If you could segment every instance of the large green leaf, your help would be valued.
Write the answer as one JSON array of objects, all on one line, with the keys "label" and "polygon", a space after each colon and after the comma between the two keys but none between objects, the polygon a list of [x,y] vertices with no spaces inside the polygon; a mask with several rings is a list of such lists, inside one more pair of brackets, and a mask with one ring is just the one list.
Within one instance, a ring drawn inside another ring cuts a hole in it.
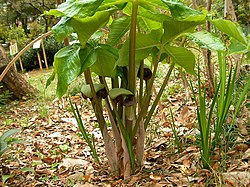
[{"label": "large green leaf", "polygon": [[247,39],[244,34],[241,28],[238,24],[231,21],[229,20],[218,19],[214,20],[210,20],[210,22],[214,25],[220,30],[226,34],[237,40],[243,44],[247,46],[248,44]]},{"label": "large green leaf", "polygon": [[8,138],[9,138],[16,133],[20,132],[21,130],[22,129],[15,128],[13,129],[11,129],[3,133],[0,137],[0,141],[4,141]]},{"label": "large green leaf", "polygon": [[130,19],[132,19],[128,16],[124,16],[114,21],[113,22],[110,27],[109,37],[108,39],[108,43],[113,46],[114,45],[124,36],[129,29],[130,27]]},{"label": "large green leaf", "polygon": [[163,24],[164,30],[164,34],[162,38],[162,43],[168,43],[170,42],[181,34],[186,33],[184,32],[189,32],[193,31],[196,26],[204,22],[204,20],[194,21],[179,21],[172,18],[166,21],[165,20]]},{"label": "large green leaf", "polygon": [[83,72],[89,67],[95,63],[97,58],[95,52],[95,48],[89,45],[86,45],[86,47],[81,49],[79,53],[79,54],[81,61],[82,66],[81,67],[81,73]]},{"label": "large green leaf", "polygon": [[[167,8],[167,6],[165,4],[158,0],[144,1],[146,0],[140,0],[139,3],[138,11],[137,16],[140,17],[146,18],[150,20],[155,21],[162,23],[165,20],[169,18],[170,17],[166,15],[161,13],[161,11],[159,10],[160,4],[158,7],[157,3],[160,3],[161,5],[165,5],[165,8]],[[130,2],[123,10],[124,13],[130,16],[131,16],[132,10],[132,5]]]},{"label": "large green leaf", "polygon": [[74,30],[72,26],[71,25],[71,18],[66,17],[62,17],[60,21],[54,26],[53,26],[52,30],[56,39],[60,41],[61,41],[65,38],[70,34],[74,32]]},{"label": "large green leaf", "polygon": [[100,6],[98,10],[105,10],[116,7],[116,8],[120,8],[121,9],[125,7],[123,6],[125,6],[127,2],[131,2],[134,0],[104,0],[102,4]]},{"label": "large green leaf", "polygon": [[162,24],[156,21],[154,21],[150,19],[146,18],[142,16],[138,16],[138,20],[139,26],[144,32],[149,33],[153,30],[157,30],[157,29],[161,28]]},{"label": "large green leaf", "polygon": [[114,88],[110,90],[109,94],[111,98],[111,99],[115,99],[117,97],[121,95],[132,95],[134,94],[130,91],[126,89],[122,88]]},{"label": "large green leaf", "polygon": [[52,9],[46,14],[51,15],[62,17],[62,16],[71,17],[83,18],[88,16],[92,16],[103,1],[104,0],[68,0],[64,3],[60,4],[57,8],[58,9]]},{"label": "large green leaf", "polygon": [[139,0],[139,5],[144,7],[146,6],[150,6],[154,8],[159,10],[160,9],[164,9],[162,10],[168,9],[168,6],[166,4],[159,0]]},{"label": "large green leaf", "polygon": [[190,51],[183,47],[174,47],[169,45],[165,45],[164,49],[166,53],[170,56],[171,60],[185,69],[188,73],[195,74],[194,70],[195,64],[195,58],[194,54]]},{"label": "large green leaf", "polygon": [[59,98],[63,96],[66,92],[69,84],[76,79],[76,77],[80,74],[81,70],[81,61],[79,55],[80,47],[81,46],[77,44],[73,44],[73,45],[65,47],[57,52],[55,55],[54,60],[54,65],[53,63],[55,74],[56,74],[58,79],[57,88],[57,95]]},{"label": "large green leaf", "polygon": [[188,21],[200,21],[205,19],[206,15],[202,13],[187,6],[178,0],[161,0],[165,3],[166,3],[169,8],[171,12],[171,14],[174,18],[183,20]]},{"label": "large green leaf", "polygon": [[210,50],[221,51],[225,51],[226,48],[225,48],[224,44],[219,38],[214,36],[210,33],[206,31],[199,31],[201,32],[190,33],[186,34],[191,40],[200,46],[206,48]]},{"label": "large green leaf", "polygon": [[94,58],[96,59],[95,63],[91,66],[91,71],[95,72],[96,74],[100,76],[111,77],[115,74],[114,69],[115,71],[115,65],[117,58],[118,55],[115,49],[110,46],[106,45],[98,45],[100,46],[96,47],[94,52],[90,58]]},{"label": "large green leaf", "polygon": [[[156,46],[159,46],[160,44],[158,41],[154,40],[153,36],[151,34],[147,34],[137,33],[136,38],[136,51],[135,60],[138,61],[144,59],[148,56],[151,51],[152,48]],[[128,38],[121,49],[119,51],[119,58],[117,62],[117,65],[120,66],[128,66],[129,62],[129,38]]]},{"label": "large green leaf", "polygon": [[[167,16],[160,14],[159,10],[155,9],[151,11],[149,9],[139,6],[138,9],[137,20],[139,27],[141,31],[146,31],[144,32],[149,33],[153,30],[159,29],[161,26],[161,24],[163,21]],[[128,4],[124,9],[123,12],[128,15],[131,16],[132,10],[132,4]],[[146,7],[150,8],[152,7],[148,6]]]},{"label": "large green leaf", "polygon": [[248,51],[247,47],[245,45],[238,41],[234,39],[231,39],[229,47],[229,54],[240,54],[247,53]]},{"label": "large green leaf", "polygon": [[142,8],[138,9],[141,11],[138,12],[138,16],[140,17],[147,18],[147,19],[161,23],[166,20],[169,20],[171,17],[164,14],[163,14],[159,11],[158,10],[153,12],[148,10],[148,9],[140,7]]},{"label": "large green leaf", "polygon": [[72,19],[71,24],[75,31],[76,31],[81,44],[84,45],[85,45],[87,41],[102,25],[107,22],[110,16],[110,13],[105,11],[101,12],[99,12],[95,13],[95,15],[91,17],[87,17],[82,19]]}]

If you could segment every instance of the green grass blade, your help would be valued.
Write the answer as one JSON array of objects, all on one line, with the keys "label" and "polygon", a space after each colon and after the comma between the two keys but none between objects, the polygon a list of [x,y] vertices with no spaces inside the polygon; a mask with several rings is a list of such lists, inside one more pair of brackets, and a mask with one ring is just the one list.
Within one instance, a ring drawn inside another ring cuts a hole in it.
[{"label": "green grass blade", "polygon": [[76,104],[74,109],[74,107],[70,97],[69,98],[71,109],[77,122],[79,129],[91,150],[93,156],[95,160],[99,163],[100,163],[96,150],[94,145],[94,141],[93,144],[88,135],[85,128],[84,127],[79,111],[77,106]]},{"label": "green grass blade", "polygon": [[247,83],[244,87],[243,91],[242,91],[238,101],[236,105],[232,121],[232,125],[233,125],[236,117],[240,109],[240,107],[241,105],[244,100],[246,94],[247,94],[250,87],[250,78]]},{"label": "green grass blade", "polygon": [[179,140],[175,126],[174,118],[173,115],[172,110],[170,107],[170,112],[172,121],[171,126],[174,136],[176,146],[177,146],[179,154],[182,150],[180,149],[182,149],[181,146],[180,142],[179,141]]}]

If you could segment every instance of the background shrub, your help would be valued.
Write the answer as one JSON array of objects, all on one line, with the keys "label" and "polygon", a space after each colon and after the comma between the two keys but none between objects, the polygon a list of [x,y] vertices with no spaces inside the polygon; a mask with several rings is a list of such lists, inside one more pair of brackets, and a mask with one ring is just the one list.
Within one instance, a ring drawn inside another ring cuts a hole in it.
[{"label": "background shrub", "polygon": [[[38,69],[39,68],[39,64],[37,54],[37,50],[38,50],[42,61],[44,61],[43,53],[42,52],[42,48],[38,49],[33,49],[31,48],[24,53],[21,58],[22,58],[23,67],[26,71],[30,71],[34,69]],[[57,42],[55,38],[52,36],[43,40],[48,64],[49,66],[53,65],[54,57],[55,53],[60,49],[63,47],[63,43],[61,43]],[[45,68],[45,64],[43,63],[42,62],[43,68]],[[19,67],[19,65],[17,62],[17,66]]]}]

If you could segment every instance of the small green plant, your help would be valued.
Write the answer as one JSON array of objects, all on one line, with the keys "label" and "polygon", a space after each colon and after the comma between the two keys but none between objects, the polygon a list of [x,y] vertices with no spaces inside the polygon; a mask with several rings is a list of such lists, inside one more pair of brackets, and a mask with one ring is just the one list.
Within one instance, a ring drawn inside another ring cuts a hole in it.
[{"label": "small green plant", "polygon": [[63,145],[59,145],[60,150],[64,152],[68,152],[71,147],[67,144],[61,144]]},{"label": "small green plant", "polygon": [[218,87],[214,96],[211,106],[210,107],[209,114],[207,117],[207,107],[206,92],[205,90],[203,94],[202,91],[200,69],[198,65],[198,99],[196,96],[192,82],[191,80],[190,82],[191,90],[192,90],[194,98],[197,108],[197,117],[199,126],[200,134],[200,147],[201,157],[204,169],[205,168],[210,168],[211,154],[211,136],[212,120],[215,103],[217,99],[218,93]]},{"label": "small green plant", "polygon": [[[210,169],[211,157],[213,155],[215,147],[223,145],[222,139],[229,139],[228,137],[230,134],[236,116],[247,92],[250,86],[250,81],[246,84],[240,96],[233,114],[232,122],[223,138],[221,138],[222,133],[225,125],[226,125],[226,120],[229,114],[229,109],[232,104],[233,91],[235,86],[237,68],[233,69],[231,66],[228,78],[226,72],[226,64],[225,57],[219,53],[218,58],[220,70],[220,81],[218,85],[210,106],[208,107],[207,104],[208,102],[206,98],[206,90],[202,93],[201,77],[200,76],[200,69],[198,66],[198,99],[195,94],[193,86],[191,80],[190,83],[191,87],[197,107],[197,116],[199,125],[200,133],[200,138],[201,142],[200,147],[202,160],[204,168]],[[210,137],[213,129],[214,134],[214,138]],[[207,107],[209,109],[209,113],[207,116]],[[212,119],[215,117],[215,120]]]},{"label": "small green plant", "polygon": [[[11,92],[10,92],[7,90],[0,93],[0,107],[6,105],[6,104],[8,101],[12,96]],[[4,86],[0,85],[0,89],[4,88],[2,87]]]},{"label": "small green plant", "polygon": [[12,124],[13,123],[13,119],[6,119],[4,123],[4,125],[8,126]]},{"label": "small green plant", "polygon": [[219,90],[219,95],[216,99],[216,119],[214,127],[215,132],[215,136],[212,145],[212,149],[213,151],[217,144],[218,145],[221,144],[219,140],[223,130],[223,125],[225,124],[227,117],[229,113],[229,109],[232,103],[232,99],[234,88],[236,77],[237,69],[237,65],[236,68],[233,73],[233,69],[231,66],[230,70],[228,78],[227,79],[226,70],[226,61],[225,57],[223,53],[218,52],[218,57],[220,73],[219,72],[220,78],[220,84],[217,86]]},{"label": "small green plant", "polygon": [[14,143],[16,144],[21,143],[24,141],[17,138],[13,138],[12,136],[17,133],[21,131],[20,129],[11,129],[3,133],[0,137],[0,156],[2,156],[9,148],[10,144],[14,144]]},{"label": "small green plant", "polygon": [[38,110],[41,118],[48,118],[49,116],[49,106],[44,102],[46,101],[41,101],[41,105],[40,103]]},{"label": "small green plant", "polygon": [[175,143],[176,147],[177,146],[179,154],[181,151],[182,153],[182,146],[179,140],[179,139],[176,129],[174,118],[171,108],[170,110],[171,117],[172,121],[171,126],[173,132]]}]

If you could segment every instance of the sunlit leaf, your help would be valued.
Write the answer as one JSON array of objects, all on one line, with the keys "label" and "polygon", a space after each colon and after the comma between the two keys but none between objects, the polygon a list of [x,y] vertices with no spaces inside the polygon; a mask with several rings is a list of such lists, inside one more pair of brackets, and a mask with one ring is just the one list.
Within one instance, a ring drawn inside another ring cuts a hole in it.
[{"label": "sunlit leaf", "polygon": [[[146,32],[147,33],[152,32],[150,31],[158,29],[161,27],[161,23],[168,17],[160,13],[159,10],[155,9],[151,11],[150,10],[140,6],[138,8],[138,12],[137,19],[138,25],[141,30]],[[130,16],[131,16],[132,8],[132,4],[128,4],[124,9],[124,13]]]},{"label": "sunlit leaf", "polygon": [[58,9],[52,9],[46,14],[48,15],[52,15],[62,17],[60,16],[72,17],[83,18],[88,16],[92,16],[103,1],[104,0],[76,0],[78,1],[72,0],[67,0],[67,1],[61,4],[56,8]]},{"label": "sunlit leaf", "polygon": [[134,0],[103,0],[103,2],[98,9],[99,10],[105,10],[111,7],[116,7],[120,9],[124,8],[124,6],[128,3],[126,2],[131,2]]},{"label": "sunlit leaf", "polygon": [[110,14],[109,12],[104,11],[102,12],[97,12],[94,16],[81,19],[72,19],[71,23],[73,27],[77,34],[81,44],[84,45],[85,45],[87,41],[102,25],[108,21]]},{"label": "sunlit leaf", "polygon": [[170,42],[177,37],[182,34],[186,32],[192,32],[196,26],[204,22],[202,21],[179,21],[172,19],[168,19],[170,20],[164,21],[163,26],[164,30],[164,34],[162,38],[162,43],[166,43]]},{"label": "sunlit leaf", "polygon": [[154,21],[150,19],[146,18],[142,16],[138,16],[138,20],[139,26],[141,29],[147,33],[151,32],[152,30],[156,30],[160,28],[161,28],[161,23],[157,22],[158,21]]},{"label": "sunlit leaf", "polygon": [[71,25],[71,18],[63,17],[62,17],[60,21],[54,26],[53,26],[52,30],[56,39],[59,41],[61,41],[72,33],[74,32],[74,30],[72,26]]},{"label": "sunlit leaf", "polygon": [[144,8],[140,8],[138,14],[139,17],[147,18],[147,19],[161,23],[166,20],[170,19],[171,17],[164,14],[162,14],[158,11],[154,12],[149,11],[149,10]]},{"label": "sunlit leaf", "polygon": [[165,3],[166,3],[169,8],[171,12],[171,15],[175,18],[187,21],[200,21],[205,19],[206,15],[202,14],[202,13],[187,6],[178,0],[161,0]]},{"label": "sunlit leaf", "polygon": [[224,51],[226,49],[223,42],[217,37],[214,36],[210,33],[206,31],[199,31],[201,32],[189,33],[186,35],[194,42],[200,46],[206,48],[210,50],[220,51]]},{"label": "sunlit leaf", "polygon": [[237,40],[243,44],[246,45],[248,45],[247,39],[244,34],[241,28],[238,24],[231,21],[229,20],[218,19],[214,20],[210,20],[210,22],[214,25],[220,30],[226,34]]},{"label": "sunlit leaf", "polygon": [[129,29],[130,27],[130,20],[131,18],[127,16],[124,16],[116,20],[111,24],[110,29],[108,41],[110,45],[115,45],[125,34]]},{"label": "sunlit leaf", "polygon": [[150,6],[156,9],[160,9],[158,8],[165,10],[163,9],[168,9],[168,6],[166,4],[159,0],[149,0],[151,1],[147,0],[139,0],[139,5],[142,6],[146,6],[144,5],[149,6]]}]

